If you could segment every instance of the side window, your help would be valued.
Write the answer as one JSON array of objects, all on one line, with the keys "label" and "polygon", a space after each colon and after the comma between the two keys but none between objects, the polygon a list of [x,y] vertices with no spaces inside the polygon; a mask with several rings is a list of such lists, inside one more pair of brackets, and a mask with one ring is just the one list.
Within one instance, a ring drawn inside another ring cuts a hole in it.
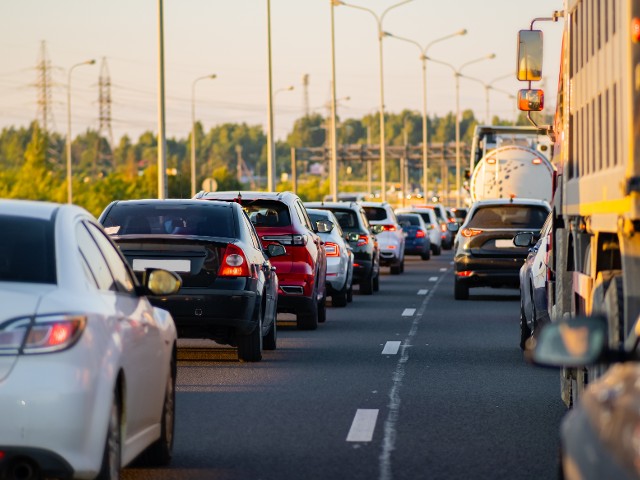
[{"label": "side window", "polygon": [[370,228],[369,222],[365,212],[361,209],[359,212],[361,218],[364,226],[368,229]]},{"label": "side window", "polygon": [[309,218],[303,205],[298,201],[297,200],[294,204],[299,217],[303,225],[304,225],[310,230],[312,231],[316,230],[312,227],[312,224]]},{"label": "side window", "polygon": [[130,293],[134,291],[135,287],[134,281],[124,260],[117,250],[101,230],[90,222],[86,225],[105,257],[117,284],[117,290]]},{"label": "side window", "polygon": [[83,224],[76,225],[76,234],[78,245],[80,252],[92,274],[96,284],[100,290],[116,290],[115,282],[107,264],[97,245]]},{"label": "side window", "polygon": [[242,215],[242,220],[245,225],[251,240],[255,248],[259,250],[262,250],[261,242],[260,241],[255,230],[255,228],[244,211],[240,214]]}]

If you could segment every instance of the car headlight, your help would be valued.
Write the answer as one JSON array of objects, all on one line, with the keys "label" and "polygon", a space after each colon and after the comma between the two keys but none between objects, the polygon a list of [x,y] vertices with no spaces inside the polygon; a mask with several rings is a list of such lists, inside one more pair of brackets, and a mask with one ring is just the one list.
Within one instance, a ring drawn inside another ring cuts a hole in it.
[{"label": "car headlight", "polygon": [[0,355],[35,354],[55,352],[69,348],[78,340],[86,326],[86,317],[81,315],[71,315],[59,314],[57,315],[47,315],[31,317],[23,317],[7,321],[0,325]]}]

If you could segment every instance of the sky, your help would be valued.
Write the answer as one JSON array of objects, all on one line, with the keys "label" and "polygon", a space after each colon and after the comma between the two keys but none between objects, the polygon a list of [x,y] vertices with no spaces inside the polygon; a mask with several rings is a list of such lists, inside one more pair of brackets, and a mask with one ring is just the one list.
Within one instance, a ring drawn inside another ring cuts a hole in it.
[{"label": "sky", "polygon": [[[44,45],[51,68],[51,130],[66,134],[68,117],[67,84],[70,67],[93,58],[97,63],[74,68],[71,77],[71,115],[72,135],[99,127],[98,83],[101,72],[111,81],[111,126],[116,143],[125,133],[135,141],[143,131],[158,132],[158,0],[8,0],[0,2],[0,17],[4,20],[0,35],[0,127],[26,126],[38,116],[37,91],[38,73],[36,69]],[[166,132],[167,138],[185,139],[191,128],[192,109],[206,131],[225,122],[267,126],[267,0],[163,0],[164,17]],[[515,79],[517,30],[528,29],[532,18],[550,16],[554,10],[562,10],[562,0],[446,0],[415,0],[388,11],[382,19],[382,31],[417,42],[421,47],[466,28],[468,34],[433,43],[427,56],[451,66],[427,62],[427,109],[430,116],[455,112],[455,79],[453,71],[467,63],[494,53],[495,57],[464,66],[462,74],[478,80],[460,79],[460,110],[472,109],[481,121],[486,115],[486,84],[507,93],[490,89],[490,115],[512,120],[517,113],[512,95],[528,85]],[[328,116],[331,91],[331,0],[271,0],[272,77],[275,139],[285,139],[296,119],[308,112]],[[343,5],[335,7],[336,93],[339,119],[358,118],[380,110],[380,59],[376,17],[369,12]],[[388,36],[383,41],[384,111],[397,114],[406,108],[421,113],[423,88],[419,47]],[[535,24],[544,31],[544,86],[547,105],[554,109],[562,25],[548,22]],[[368,8],[379,16],[399,0],[348,0],[350,4]],[[306,91],[302,84],[305,74],[309,77]],[[216,79],[196,79],[215,74]]]}]

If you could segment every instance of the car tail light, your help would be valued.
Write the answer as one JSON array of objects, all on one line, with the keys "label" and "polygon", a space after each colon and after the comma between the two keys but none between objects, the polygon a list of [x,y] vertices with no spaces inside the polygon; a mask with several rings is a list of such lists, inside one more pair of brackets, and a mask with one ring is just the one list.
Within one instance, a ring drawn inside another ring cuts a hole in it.
[{"label": "car tail light", "polygon": [[539,158],[537,157],[532,160],[532,164],[537,165],[538,165],[542,164],[542,160]]},{"label": "car tail light", "polygon": [[307,236],[303,234],[296,234],[292,235],[277,235],[263,236],[262,239],[268,242],[277,242],[285,246],[290,245],[306,245],[307,241]]},{"label": "car tail light", "polygon": [[326,256],[329,257],[339,257],[340,253],[340,251],[339,247],[336,243],[330,242],[325,242],[325,246]]},{"label": "car tail light", "polygon": [[244,254],[241,248],[233,244],[228,244],[225,251],[218,274],[219,276],[234,277],[247,277],[251,276],[250,273],[248,263]]},{"label": "car tail light", "polygon": [[470,277],[473,273],[473,271],[459,271],[461,272],[456,272],[456,275],[460,277]]},{"label": "car tail light", "polygon": [[424,238],[426,234],[424,230],[420,229],[416,231],[416,233],[415,237],[418,238]]},{"label": "car tail light", "polygon": [[386,231],[396,231],[396,227],[393,225],[383,225],[383,230]]},{"label": "car tail light", "polygon": [[446,232],[447,230],[447,225],[443,223],[443,224],[440,225],[440,228],[442,232]]},{"label": "car tail light", "polygon": [[5,323],[0,332],[0,354],[32,354],[56,352],[70,347],[78,340],[86,325],[86,317],[81,315],[60,315],[35,316],[34,318],[26,317]]},{"label": "car tail light", "polygon": [[479,229],[470,228],[466,228],[462,230],[461,230],[460,234],[464,237],[469,238],[478,235],[483,232],[483,231]]},{"label": "car tail light", "polygon": [[357,242],[357,246],[364,246],[368,244],[369,242],[369,237],[365,235],[359,235]]}]

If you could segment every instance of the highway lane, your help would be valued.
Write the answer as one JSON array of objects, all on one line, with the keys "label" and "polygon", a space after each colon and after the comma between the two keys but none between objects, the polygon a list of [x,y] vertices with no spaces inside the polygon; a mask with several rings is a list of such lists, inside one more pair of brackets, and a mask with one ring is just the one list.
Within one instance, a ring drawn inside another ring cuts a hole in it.
[{"label": "highway lane", "polygon": [[469,301],[453,301],[453,277],[450,251],[427,262],[411,258],[403,275],[391,276],[385,268],[380,291],[372,296],[356,295],[347,308],[328,308],[328,321],[313,332],[299,331],[285,322],[279,322],[278,350],[266,353],[260,364],[240,364],[231,349],[209,346],[204,342],[180,341],[175,455],[170,468],[153,470],[135,466],[124,471],[125,479],[381,479],[532,479],[555,478],[558,424],[565,411],[558,394],[558,373],[525,365],[518,347],[518,290],[472,289]]}]

